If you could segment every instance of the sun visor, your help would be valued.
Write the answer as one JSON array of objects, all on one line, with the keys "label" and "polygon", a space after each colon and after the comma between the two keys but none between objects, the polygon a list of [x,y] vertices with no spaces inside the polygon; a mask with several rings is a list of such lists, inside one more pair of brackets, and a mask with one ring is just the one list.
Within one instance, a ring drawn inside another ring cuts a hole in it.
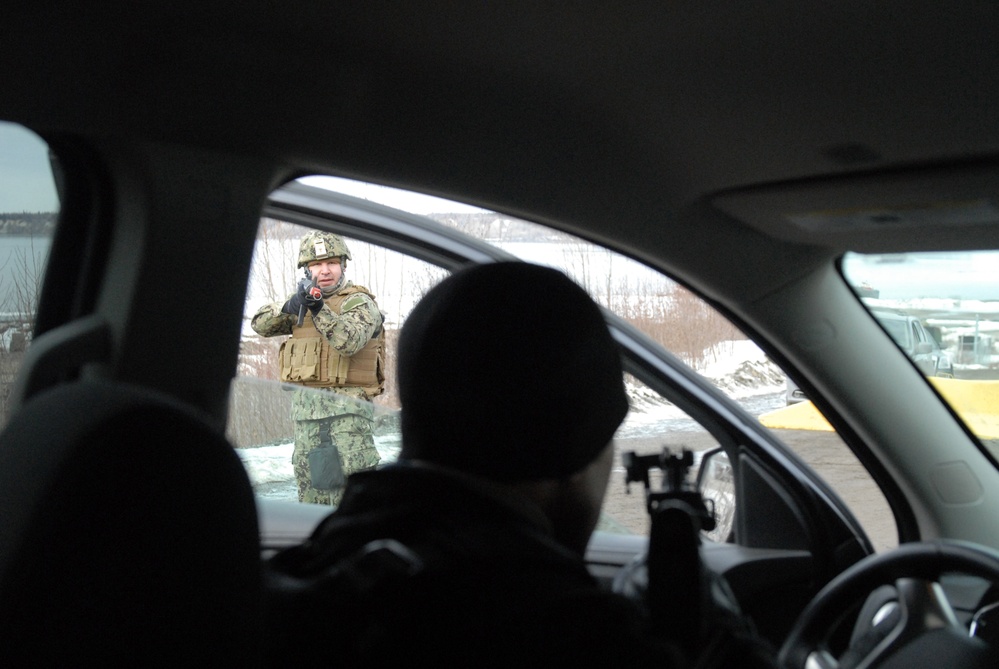
[{"label": "sun visor", "polygon": [[790,241],[864,252],[960,249],[969,244],[978,248],[984,243],[999,247],[999,166],[886,173],[724,193],[711,199],[714,207],[770,236]]}]

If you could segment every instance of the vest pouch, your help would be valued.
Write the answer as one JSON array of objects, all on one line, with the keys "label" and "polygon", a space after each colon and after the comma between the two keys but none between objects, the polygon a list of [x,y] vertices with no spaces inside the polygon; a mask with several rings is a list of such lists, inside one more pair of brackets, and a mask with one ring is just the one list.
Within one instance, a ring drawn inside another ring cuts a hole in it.
[{"label": "vest pouch", "polygon": [[346,481],[337,447],[318,447],[308,452],[308,460],[311,483],[312,487],[320,491],[329,491],[341,488],[345,485]]},{"label": "vest pouch", "polygon": [[321,341],[319,337],[313,338],[290,338],[282,343],[279,351],[280,365],[280,378],[281,382],[302,383],[315,382],[320,380],[320,363]]},{"label": "vest pouch", "polygon": [[328,354],[328,378],[337,386],[343,386],[348,385],[348,375],[351,365],[351,358],[339,354],[330,347]]}]

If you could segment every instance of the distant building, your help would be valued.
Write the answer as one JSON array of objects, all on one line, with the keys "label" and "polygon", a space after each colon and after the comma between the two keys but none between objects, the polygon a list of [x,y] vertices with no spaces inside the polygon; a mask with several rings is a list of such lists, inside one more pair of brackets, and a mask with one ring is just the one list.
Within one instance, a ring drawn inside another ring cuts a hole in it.
[{"label": "distant building", "polygon": [[866,282],[858,286],[853,286],[853,289],[859,297],[879,298],[880,290],[875,289]]}]

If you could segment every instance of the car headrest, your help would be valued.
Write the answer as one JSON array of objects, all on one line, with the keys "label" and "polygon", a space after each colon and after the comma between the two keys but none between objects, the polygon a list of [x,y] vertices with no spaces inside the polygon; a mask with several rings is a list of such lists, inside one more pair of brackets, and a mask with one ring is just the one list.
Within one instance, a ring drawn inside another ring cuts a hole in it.
[{"label": "car headrest", "polygon": [[257,664],[261,625],[261,580],[257,518],[252,489],[240,460],[220,430],[205,417],[177,401],[136,386],[104,381],[79,381],[41,392],[25,403],[0,436],[0,636],[5,658],[55,666],[87,659],[88,663],[122,665]]}]

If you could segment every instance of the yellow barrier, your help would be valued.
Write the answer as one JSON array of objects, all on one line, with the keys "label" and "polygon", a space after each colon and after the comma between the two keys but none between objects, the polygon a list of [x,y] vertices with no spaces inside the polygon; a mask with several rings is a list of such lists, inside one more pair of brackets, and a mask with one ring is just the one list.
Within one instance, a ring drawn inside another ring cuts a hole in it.
[{"label": "yellow barrier", "polygon": [[822,431],[833,431],[832,427],[811,401],[803,401],[759,416],[760,423],[767,427],[778,429],[813,430]]},{"label": "yellow barrier", "polygon": [[[982,439],[999,439],[999,380],[962,380],[931,377],[930,380],[941,394],[955,409],[972,431]],[[764,426],[777,429],[787,429],[832,431],[832,427],[810,401],[805,401],[761,415],[759,419]]]}]

